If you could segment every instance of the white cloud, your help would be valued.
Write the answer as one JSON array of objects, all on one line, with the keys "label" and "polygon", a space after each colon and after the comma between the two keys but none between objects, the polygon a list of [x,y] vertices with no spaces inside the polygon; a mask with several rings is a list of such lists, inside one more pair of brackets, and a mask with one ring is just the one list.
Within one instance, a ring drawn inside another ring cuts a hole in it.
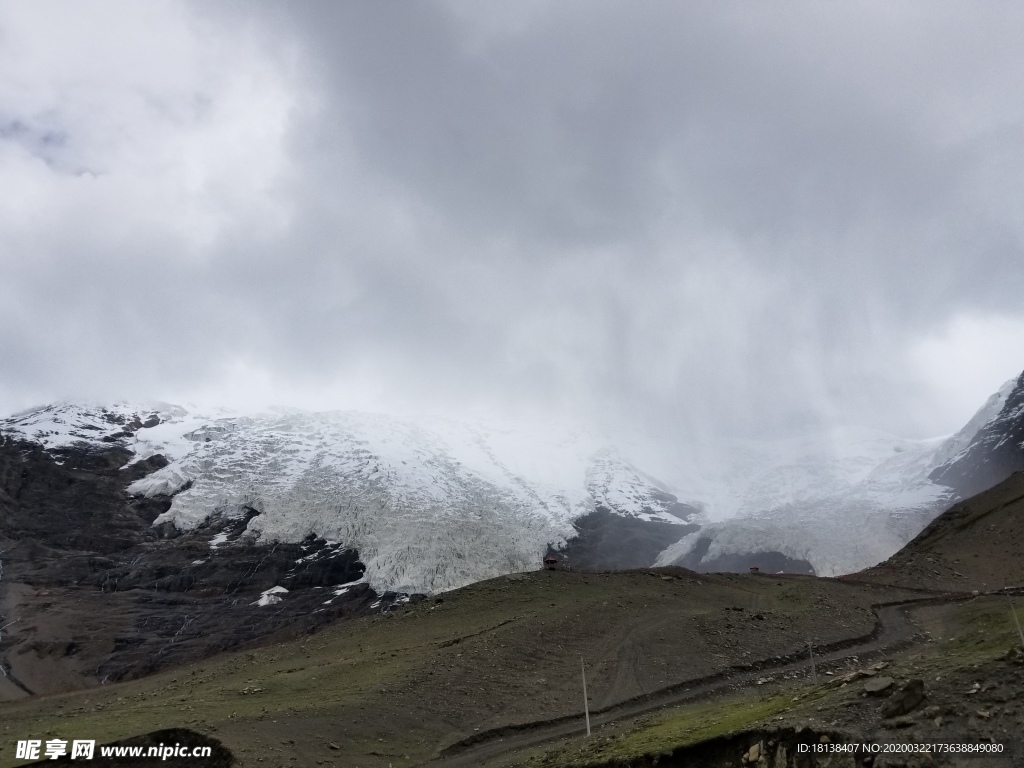
[{"label": "white cloud", "polygon": [[0,9],[0,160],[4,192],[0,197],[0,263],[4,271],[0,317],[0,344],[20,375],[7,377],[3,394],[14,404],[84,390],[98,397],[126,388],[145,388],[191,367],[203,356],[200,345],[212,341],[210,352],[225,342],[209,329],[231,329],[231,297],[209,297],[210,265],[225,239],[279,237],[291,215],[289,201],[277,192],[287,169],[287,131],[295,100],[288,79],[294,75],[294,57],[267,38],[260,24],[226,24],[197,16],[183,3],[17,3]]},{"label": "white cloud", "polygon": [[953,432],[960,428],[991,394],[1006,380],[1020,376],[1024,351],[1024,315],[1002,315],[958,314],[950,319],[942,328],[918,341],[912,348],[910,356],[925,394],[923,407],[940,416],[941,421],[937,420],[942,432]]},{"label": "white cloud", "polygon": [[928,361],[976,349],[951,330],[961,317],[1013,317],[1024,273],[1024,169],[1020,121],[1024,76],[1020,11],[928,4],[794,5],[789,14],[736,12],[730,4],[641,6],[611,2],[505,5],[429,2],[404,5],[327,2],[208,4],[157,2],[25,3],[0,6],[0,359],[0,411],[62,396],[188,398],[330,407],[571,414],[582,420],[639,423],[688,440],[696,433],[775,433],[852,422],[918,434],[951,429],[999,383],[983,371],[1024,366],[1013,342],[989,346],[947,369]]}]

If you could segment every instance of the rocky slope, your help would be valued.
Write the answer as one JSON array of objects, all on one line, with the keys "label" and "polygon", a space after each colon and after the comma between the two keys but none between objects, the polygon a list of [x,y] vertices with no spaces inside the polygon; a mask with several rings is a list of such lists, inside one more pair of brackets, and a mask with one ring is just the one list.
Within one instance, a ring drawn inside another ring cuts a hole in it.
[{"label": "rocky slope", "polygon": [[979,427],[966,446],[933,470],[930,477],[933,481],[953,488],[960,498],[966,498],[993,486],[1014,472],[1024,470],[1024,373],[1016,380],[996,416]]},{"label": "rocky slope", "polygon": [[[362,582],[363,568],[355,552],[314,538],[292,544],[250,542],[239,537],[254,513],[220,514],[184,534],[170,527],[154,527],[151,523],[171,505],[168,497],[135,498],[125,493],[126,486],[167,463],[155,456],[126,465],[133,454],[112,441],[99,448],[83,444],[47,450],[39,444],[4,435],[0,437],[0,628],[0,699],[75,688],[133,676],[222,650],[320,626],[340,615],[357,614],[382,599]],[[111,430],[130,433],[145,422],[111,413]],[[265,591],[277,587],[289,591],[277,593],[274,602],[259,604]],[[353,586],[335,598],[346,583]]]},{"label": "rocky slope", "polygon": [[907,587],[958,591],[989,591],[1006,587],[1024,586],[1024,498],[1024,472],[1017,472],[992,488],[958,503],[936,518],[908,544],[887,560],[851,577]]}]

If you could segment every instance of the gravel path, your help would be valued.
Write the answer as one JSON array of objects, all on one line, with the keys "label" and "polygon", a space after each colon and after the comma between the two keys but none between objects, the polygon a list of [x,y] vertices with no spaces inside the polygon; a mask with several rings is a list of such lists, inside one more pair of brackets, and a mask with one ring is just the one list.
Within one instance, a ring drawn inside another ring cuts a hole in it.
[{"label": "gravel path", "polygon": [[[672,685],[591,713],[592,728],[622,720],[634,718],[664,708],[700,699],[724,695],[757,684],[758,679],[778,677],[794,673],[809,674],[807,658],[794,659],[790,657],[766,659],[741,668],[734,667],[710,677]],[[432,768],[474,768],[506,755],[586,733],[582,713],[577,716],[506,727],[482,733],[446,748],[440,757],[422,765]],[[856,656],[859,664],[872,656],[898,651],[924,640],[908,616],[913,605],[952,601],[959,598],[929,598],[896,605],[882,605],[875,609],[878,622],[874,631],[868,635],[815,649],[816,669],[822,674],[830,668],[842,666]]]}]

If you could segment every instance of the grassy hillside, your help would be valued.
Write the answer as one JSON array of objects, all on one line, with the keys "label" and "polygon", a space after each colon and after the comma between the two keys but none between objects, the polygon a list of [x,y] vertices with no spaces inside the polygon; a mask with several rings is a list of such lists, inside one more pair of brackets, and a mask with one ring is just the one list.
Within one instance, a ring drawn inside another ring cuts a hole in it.
[{"label": "grassy hillside", "polygon": [[[620,768],[624,766],[696,766],[743,765],[742,757],[753,744],[757,744],[791,751],[795,742],[812,743],[822,740],[883,743],[947,741],[974,744],[995,741],[1014,744],[1018,752],[1001,758],[985,756],[973,760],[957,755],[900,761],[900,756],[879,759],[878,765],[962,766],[973,765],[1000,768],[1020,765],[1022,744],[1015,742],[1024,725],[1024,714],[1015,703],[1024,680],[1024,668],[1016,656],[1006,654],[1018,642],[1016,628],[1004,598],[988,597],[914,609],[914,619],[931,637],[931,642],[853,667],[870,675],[851,680],[851,668],[822,665],[817,685],[805,679],[757,687],[656,712],[650,716],[599,728],[590,739],[580,738],[518,754],[488,766],[507,768]],[[881,710],[888,697],[865,696],[864,682],[883,675],[893,678],[893,689],[914,678],[924,681],[925,700],[905,716],[885,718]],[[820,765],[853,765],[848,761]]]},{"label": "grassy hillside", "polygon": [[340,623],[304,639],[221,656],[152,677],[66,694],[0,704],[0,766],[14,765],[14,741],[20,738],[89,738],[107,742],[161,728],[186,727],[221,738],[244,765],[258,765],[260,756],[276,764],[358,766],[365,768],[409,766],[424,761],[446,746],[489,728],[580,713],[579,657],[587,664],[591,707],[598,708],[735,665],[800,651],[808,638],[822,644],[869,633],[875,622],[868,605],[896,594],[882,588],[814,578],[697,574],[677,568],[600,574],[547,570],[492,579],[386,615]]}]

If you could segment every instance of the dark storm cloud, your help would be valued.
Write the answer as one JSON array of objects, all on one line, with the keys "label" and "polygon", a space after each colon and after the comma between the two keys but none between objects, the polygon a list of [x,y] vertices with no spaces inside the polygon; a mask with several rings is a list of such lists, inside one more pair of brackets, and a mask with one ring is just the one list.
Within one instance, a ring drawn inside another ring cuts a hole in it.
[{"label": "dark storm cloud", "polygon": [[[843,230],[870,214],[900,220],[940,208],[959,187],[968,161],[958,147],[943,148],[921,95],[899,90],[943,84],[917,82],[918,69],[932,66],[925,41],[899,38],[862,21],[851,29],[836,12],[750,22],[740,13],[690,6],[647,8],[597,3],[555,5],[525,32],[479,48],[447,6],[423,4],[415,7],[325,3],[300,6],[302,37],[333,96],[323,138],[347,129],[362,156],[468,229],[581,241],[623,239],[633,244],[662,216],[684,216],[740,234]],[[882,50],[889,70],[866,60],[864,45],[878,36],[889,38]],[[972,59],[977,52],[959,48],[941,54]],[[858,70],[868,64],[877,78],[866,78]]]},{"label": "dark storm cloud", "polygon": [[[634,422],[683,434],[766,433],[854,420],[916,433],[956,428],[975,402],[1023,365],[1024,321],[1016,294],[1022,278],[1024,143],[1023,11],[1006,5],[934,3],[822,5],[562,3],[307,3],[287,5],[157,5],[128,14],[114,3],[100,60],[79,73],[75,56],[96,60],[96,50],[66,31],[62,46],[13,71],[0,95],[4,126],[38,126],[58,137],[62,167],[97,169],[82,179],[39,161],[41,129],[0,131],[0,159],[9,182],[31,192],[33,206],[0,210],[7,288],[0,288],[0,349],[5,355],[4,397],[12,404],[62,393],[265,398],[305,405],[471,409],[504,415],[552,410],[599,422]],[[40,18],[7,12],[7,37],[41,48]]]}]

